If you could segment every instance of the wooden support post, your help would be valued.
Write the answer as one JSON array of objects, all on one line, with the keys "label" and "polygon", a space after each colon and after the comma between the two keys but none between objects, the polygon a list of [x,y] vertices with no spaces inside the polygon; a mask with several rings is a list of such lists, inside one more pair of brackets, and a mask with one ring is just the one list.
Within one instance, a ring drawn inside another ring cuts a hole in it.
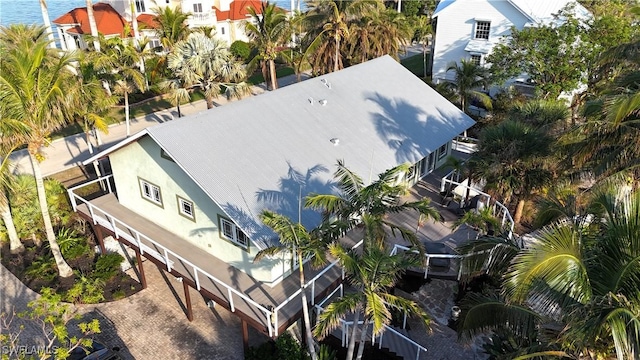
[{"label": "wooden support post", "polygon": [[249,349],[248,329],[248,325],[246,321],[247,320],[242,319],[241,324],[242,322],[242,329],[243,345],[245,354],[248,353]]},{"label": "wooden support post", "polygon": [[191,301],[190,297],[189,286],[186,281],[183,280],[182,282],[184,290],[185,296],[185,300],[187,313],[187,317],[190,322],[193,321],[193,313]]},{"label": "wooden support post", "polygon": [[101,254],[106,254],[106,249],[104,243],[104,238],[102,230],[102,227],[99,225],[92,225],[94,228],[97,238],[101,250]]},{"label": "wooden support post", "polygon": [[141,285],[142,285],[143,289],[147,289],[147,283],[145,274],[143,266],[142,259],[139,249],[135,249],[136,258],[138,266],[139,273]]}]

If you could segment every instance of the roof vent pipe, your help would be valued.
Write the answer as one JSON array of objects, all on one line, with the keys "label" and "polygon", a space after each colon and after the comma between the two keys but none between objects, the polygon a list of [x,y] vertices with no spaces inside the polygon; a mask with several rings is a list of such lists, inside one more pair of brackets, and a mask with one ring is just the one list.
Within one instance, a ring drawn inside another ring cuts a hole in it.
[{"label": "roof vent pipe", "polygon": [[319,104],[323,106],[325,106],[326,105],[328,101],[325,99],[321,99],[320,101],[319,99]]},{"label": "roof vent pipe", "polygon": [[325,86],[329,89],[333,88],[331,87],[331,83],[327,82],[325,82]]},{"label": "roof vent pipe", "polygon": [[315,100],[311,97],[309,97],[308,100],[311,105],[313,105],[314,101]]},{"label": "roof vent pipe", "polygon": [[330,138],[330,142],[335,146],[338,146],[340,141],[339,138],[333,138],[331,140]]}]

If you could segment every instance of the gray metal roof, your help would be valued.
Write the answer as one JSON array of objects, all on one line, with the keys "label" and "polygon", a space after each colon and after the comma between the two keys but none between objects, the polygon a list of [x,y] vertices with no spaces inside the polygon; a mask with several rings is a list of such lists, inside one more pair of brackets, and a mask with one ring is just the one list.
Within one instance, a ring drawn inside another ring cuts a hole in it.
[{"label": "gray metal roof", "polygon": [[[388,55],[347,69],[308,80],[273,91],[169,122],[147,129],[149,134],[194,180],[260,248],[273,244],[274,235],[260,223],[258,216],[262,209],[275,210],[297,221],[299,198],[311,193],[335,192],[332,182],[336,161],[340,159],[365,180],[401,163],[416,162],[474,124],[473,120]],[[308,227],[318,225],[320,218],[316,212],[302,209],[301,222]],[[330,139],[338,139],[336,146]]]}]

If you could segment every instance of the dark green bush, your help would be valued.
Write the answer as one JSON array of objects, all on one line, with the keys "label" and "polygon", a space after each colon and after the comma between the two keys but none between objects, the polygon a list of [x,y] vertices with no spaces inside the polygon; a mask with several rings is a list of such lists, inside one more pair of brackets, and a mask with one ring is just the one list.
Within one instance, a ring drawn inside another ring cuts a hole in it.
[{"label": "dark green bush", "polygon": [[249,350],[245,355],[245,360],[306,360],[311,359],[303,346],[287,332],[285,332],[274,341],[269,341],[256,348],[252,347]]},{"label": "dark green bush", "polygon": [[229,49],[233,56],[234,56],[238,59],[240,59],[246,63],[249,59],[251,52],[250,45],[246,42],[239,40],[235,40],[231,45]]},{"label": "dark green bush", "polygon": [[67,228],[63,228],[58,231],[57,238],[58,244],[62,253],[63,257],[68,260],[76,259],[83,256],[88,256],[91,251],[86,239],[78,235],[76,231]]},{"label": "dark green bush", "polygon": [[92,274],[92,278],[96,279],[100,279],[106,281],[110,279],[115,276],[120,268],[120,265],[124,259],[120,254],[116,253],[107,253],[109,254],[104,254],[98,257],[96,263],[94,272]]}]

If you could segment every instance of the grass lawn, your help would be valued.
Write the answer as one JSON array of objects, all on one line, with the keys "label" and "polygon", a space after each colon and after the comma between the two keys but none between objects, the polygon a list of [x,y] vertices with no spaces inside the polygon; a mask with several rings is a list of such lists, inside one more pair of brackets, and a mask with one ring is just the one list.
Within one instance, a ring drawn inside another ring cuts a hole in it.
[{"label": "grass lawn", "polygon": [[[424,60],[422,54],[418,54],[401,60],[401,64],[410,71],[420,78],[424,78]],[[430,58],[430,54],[427,54],[427,65],[429,64]]]}]

